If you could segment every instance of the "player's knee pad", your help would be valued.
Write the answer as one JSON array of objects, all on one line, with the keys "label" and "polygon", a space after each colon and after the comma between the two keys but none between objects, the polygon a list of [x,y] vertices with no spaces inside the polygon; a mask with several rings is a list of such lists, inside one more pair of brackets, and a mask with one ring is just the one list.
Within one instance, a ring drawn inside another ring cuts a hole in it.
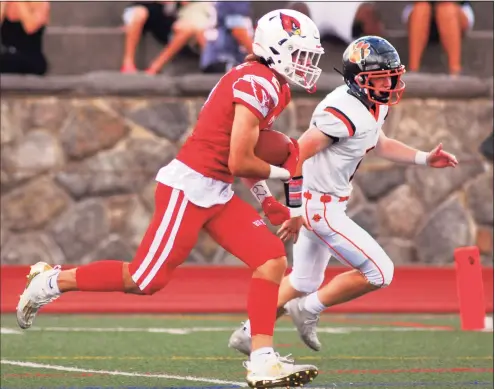
[{"label": "player's knee pad", "polygon": [[293,271],[289,276],[289,280],[292,287],[299,292],[304,293],[312,293],[318,290],[324,280],[324,274],[319,274],[312,277],[298,277]]},{"label": "player's knee pad", "polygon": [[368,259],[359,269],[371,285],[375,286],[379,288],[383,288],[389,286],[392,281],[394,272],[394,265],[390,258],[386,257],[387,258],[382,258],[379,262],[375,262]]}]

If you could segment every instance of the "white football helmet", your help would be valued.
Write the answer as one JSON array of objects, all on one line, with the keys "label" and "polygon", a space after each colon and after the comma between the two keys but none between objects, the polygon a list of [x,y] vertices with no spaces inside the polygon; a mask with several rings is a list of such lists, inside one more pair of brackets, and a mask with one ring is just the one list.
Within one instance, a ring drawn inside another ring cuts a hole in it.
[{"label": "white football helmet", "polygon": [[286,9],[279,9],[268,13],[259,19],[254,35],[253,46],[253,53],[266,61],[269,67],[281,74],[289,81],[310,91],[314,90],[317,81],[321,74],[321,69],[317,67],[319,60],[324,51],[321,45],[319,29],[311,19],[298,11]]}]

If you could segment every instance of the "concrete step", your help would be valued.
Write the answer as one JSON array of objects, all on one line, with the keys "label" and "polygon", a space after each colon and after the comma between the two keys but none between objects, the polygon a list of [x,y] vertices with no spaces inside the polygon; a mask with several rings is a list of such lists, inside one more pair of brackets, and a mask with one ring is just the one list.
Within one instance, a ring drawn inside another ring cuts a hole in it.
[{"label": "concrete step", "polygon": [[[124,43],[124,32],[121,28],[49,27],[45,38],[45,48],[50,64],[50,74],[79,74],[93,71],[110,70],[118,70],[121,65]],[[473,32],[463,40],[463,65],[467,74],[479,76],[493,76],[493,33],[481,32]],[[443,73],[447,69],[445,56],[439,45],[434,45],[427,48],[423,62],[423,68],[424,72]],[[137,66],[144,69],[163,47],[150,36],[146,36],[141,43],[136,56]],[[180,55],[163,72],[170,75],[182,74],[198,71],[199,60],[197,56]],[[326,54],[323,58],[321,64],[324,71],[333,71],[333,66],[340,66],[342,53],[346,46],[334,44],[325,44]],[[407,34],[403,31],[392,30],[387,34],[400,53],[402,61],[407,65],[408,59],[408,43]]]},{"label": "concrete step", "polygon": [[[410,4],[410,2],[386,1],[379,1],[376,3],[378,9],[387,29],[403,29],[406,27],[402,23],[402,12],[406,5]],[[475,17],[475,21],[474,30],[478,30],[493,31],[494,27],[494,4],[492,1],[488,2],[482,1],[475,1],[471,3]]]},{"label": "concrete step", "polygon": [[77,2],[63,2],[55,1],[51,3],[51,19],[50,26],[85,27],[115,27],[123,24],[122,17],[123,10],[129,5],[129,2],[113,1],[99,1]]},{"label": "concrete step", "polygon": [[[119,70],[121,66],[124,47],[124,30],[118,27],[109,28],[105,27],[94,28],[80,27],[48,27],[44,42],[44,47],[50,66],[50,74],[66,75],[81,74],[96,71]],[[145,69],[153,58],[159,53],[163,46],[156,41],[152,36],[146,35],[141,41],[136,54],[136,65],[141,69]],[[183,54],[164,69],[164,74],[173,75],[199,71],[199,58]]]},{"label": "concrete step", "polygon": [[[465,73],[469,75],[484,77],[493,77],[494,65],[493,59],[494,53],[493,40],[493,33],[480,32],[474,31],[469,35],[465,37],[462,44],[462,65]],[[448,68],[447,58],[441,45],[439,44],[432,44],[427,46],[423,57],[421,70],[430,73],[445,73]],[[389,41],[396,47],[399,52],[402,62],[407,66],[409,58],[408,43],[407,33],[401,36],[396,35],[389,37]]]}]

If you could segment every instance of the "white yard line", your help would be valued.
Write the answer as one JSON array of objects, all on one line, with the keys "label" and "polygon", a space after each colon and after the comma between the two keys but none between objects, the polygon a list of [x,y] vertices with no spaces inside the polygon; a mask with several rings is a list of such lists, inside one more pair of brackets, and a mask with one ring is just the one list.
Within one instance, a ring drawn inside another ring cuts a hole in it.
[{"label": "white yard line", "polygon": [[14,334],[18,335],[22,334],[22,331],[10,328],[2,327],[0,329],[0,334]]},{"label": "white yard line", "polygon": [[[38,332],[127,332],[150,333],[162,333],[176,335],[185,335],[200,332],[227,332],[234,331],[237,327],[201,327],[179,328],[153,327],[145,327],[141,328],[135,327],[33,327],[25,332],[37,331]],[[423,327],[331,327],[318,327],[317,332],[324,334],[349,334],[357,332],[417,332],[448,331],[448,329]],[[20,334],[24,333],[9,327],[1,327],[2,334]],[[296,332],[294,328],[283,327],[275,329],[278,332]]]},{"label": "white yard line", "polygon": [[1,364],[33,368],[53,370],[69,372],[91,373],[118,376],[138,377],[157,378],[179,380],[210,383],[217,384],[232,385],[245,387],[248,385],[243,382],[238,382],[191,376],[182,376],[163,374],[154,374],[136,373],[121,371],[109,371],[103,370],[85,369],[73,367],[27,362],[0,359]]}]

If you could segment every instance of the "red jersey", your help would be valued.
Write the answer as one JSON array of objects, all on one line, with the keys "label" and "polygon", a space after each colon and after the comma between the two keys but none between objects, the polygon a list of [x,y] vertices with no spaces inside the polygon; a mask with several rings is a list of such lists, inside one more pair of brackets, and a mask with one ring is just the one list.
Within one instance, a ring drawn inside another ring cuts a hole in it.
[{"label": "red jersey", "polygon": [[211,92],[201,110],[194,130],[177,155],[177,159],[202,175],[228,183],[232,183],[234,179],[228,167],[228,162],[230,150],[230,143],[236,103],[246,106],[260,121],[259,130],[269,129],[275,120],[282,112],[289,103],[291,98],[290,89],[286,81],[268,67],[258,62],[247,62],[234,68],[223,76]]}]

